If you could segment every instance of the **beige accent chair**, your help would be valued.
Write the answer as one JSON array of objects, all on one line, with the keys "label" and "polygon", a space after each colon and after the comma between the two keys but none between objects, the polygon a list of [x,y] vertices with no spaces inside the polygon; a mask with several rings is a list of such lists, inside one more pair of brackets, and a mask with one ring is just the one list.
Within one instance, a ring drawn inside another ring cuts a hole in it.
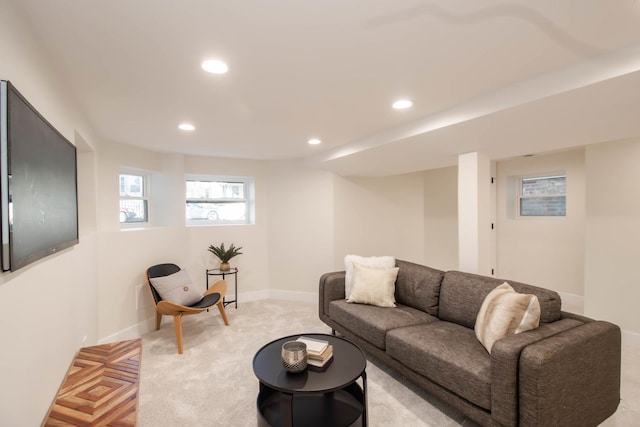
[{"label": "beige accent chair", "polygon": [[160,277],[171,275],[181,270],[178,265],[168,263],[151,266],[146,272],[147,281],[151,296],[154,302],[156,313],[156,330],[159,330],[163,315],[173,316],[177,343],[178,347],[178,353],[183,355],[182,316],[200,313],[216,305],[219,310],[225,324],[229,326],[229,323],[224,306],[223,299],[227,290],[227,284],[225,280],[220,280],[215,283],[203,294],[203,298],[199,301],[189,306],[182,305],[169,301],[163,299],[153,286],[150,279]]}]

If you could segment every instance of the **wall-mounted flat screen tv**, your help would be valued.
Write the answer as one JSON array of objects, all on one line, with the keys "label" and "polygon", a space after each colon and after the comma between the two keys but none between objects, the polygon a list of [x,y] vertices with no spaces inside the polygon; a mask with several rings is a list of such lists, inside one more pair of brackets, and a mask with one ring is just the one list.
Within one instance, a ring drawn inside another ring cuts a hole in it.
[{"label": "wall-mounted flat screen tv", "polygon": [[78,243],[77,166],[76,148],[43,117],[18,91],[9,81],[1,81],[0,116],[0,135],[1,139],[0,154],[0,176],[2,259],[2,269],[14,271],[40,259],[72,246]]}]

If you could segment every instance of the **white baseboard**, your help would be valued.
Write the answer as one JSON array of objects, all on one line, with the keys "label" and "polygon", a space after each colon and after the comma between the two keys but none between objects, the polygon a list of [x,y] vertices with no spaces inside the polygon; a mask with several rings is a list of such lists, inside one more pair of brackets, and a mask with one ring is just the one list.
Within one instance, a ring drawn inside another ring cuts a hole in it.
[{"label": "white baseboard", "polygon": [[317,303],[319,299],[318,292],[309,292],[289,291],[273,290],[269,290],[269,299],[283,300],[290,301],[296,301],[313,302]]},{"label": "white baseboard", "polygon": [[[271,299],[292,301],[318,302],[318,297],[317,293],[311,292],[283,291],[277,290],[262,290],[250,292],[239,293],[239,303]],[[103,338],[99,340],[98,344],[104,344],[112,342],[135,339],[139,338],[146,333],[152,331],[155,327],[155,314],[154,316],[120,331]],[[226,299],[231,300],[235,299],[233,295],[228,295]]]},{"label": "white baseboard", "polygon": [[631,347],[640,348],[640,334],[638,333],[623,330],[622,333],[622,342],[623,346],[627,346]]},{"label": "white baseboard", "polygon": [[155,316],[154,316],[125,329],[110,335],[99,340],[97,344],[104,344],[112,342],[135,339],[140,338],[144,334],[154,329],[155,327]]},{"label": "white baseboard", "polygon": [[[239,294],[239,305],[243,302],[249,302],[267,299],[269,298],[269,290],[261,290],[259,291],[244,292]],[[227,300],[235,298],[231,295],[226,298]]]},{"label": "white baseboard", "polygon": [[[314,292],[287,291],[279,290],[262,290],[258,291],[240,293],[240,301],[245,301],[245,302],[269,299],[292,301],[318,302],[318,294]],[[233,295],[231,297],[227,299],[233,299]]]},{"label": "white baseboard", "polygon": [[[559,292],[562,300],[562,310],[568,312],[581,315],[584,315],[584,297],[579,295]],[[625,346],[640,348],[640,334],[634,332],[622,330],[621,337],[622,335],[622,345]]]},{"label": "white baseboard", "polygon": [[[282,291],[283,290],[261,290],[243,293],[240,293],[239,303],[271,299],[291,301],[318,302],[318,294],[314,292]],[[103,344],[111,342],[140,338],[144,334],[153,330],[155,326],[155,320],[153,316],[151,318],[99,340],[99,344]],[[581,315],[584,313],[584,297],[573,294],[561,293],[562,303],[562,310]],[[622,345],[640,348],[640,334],[627,331],[622,331]],[[234,299],[232,295],[227,299]]]},{"label": "white baseboard", "polygon": [[562,310],[568,312],[581,315],[584,315],[584,296],[574,294],[559,292],[562,303]]}]

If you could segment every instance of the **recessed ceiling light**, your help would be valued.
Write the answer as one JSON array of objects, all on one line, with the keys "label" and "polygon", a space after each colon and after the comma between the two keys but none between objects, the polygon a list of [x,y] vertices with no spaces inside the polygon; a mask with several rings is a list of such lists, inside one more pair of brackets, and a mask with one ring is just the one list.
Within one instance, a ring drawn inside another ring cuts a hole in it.
[{"label": "recessed ceiling light", "polygon": [[314,138],[308,141],[308,144],[313,145],[317,145],[321,143],[322,142],[318,139]]},{"label": "recessed ceiling light", "polygon": [[405,100],[399,100],[395,102],[394,103],[392,106],[394,109],[405,109],[410,107],[413,105],[412,101],[404,99]]},{"label": "recessed ceiling light", "polygon": [[183,123],[178,126],[180,130],[191,131],[195,130],[195,126],[189,123]]},{"label": "recessed ceiling light", "polygon": [[210,73],[217,74],[223,74],[227,73],[228,69],[227,64],[219,60],[205,60],[201,65],[204,70]]}]

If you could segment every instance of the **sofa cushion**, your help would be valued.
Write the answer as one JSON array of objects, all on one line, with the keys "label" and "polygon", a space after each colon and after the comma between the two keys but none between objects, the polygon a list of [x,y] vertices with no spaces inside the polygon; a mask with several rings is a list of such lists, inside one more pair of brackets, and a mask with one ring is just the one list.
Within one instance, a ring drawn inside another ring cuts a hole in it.
[{"label": "sofa cushion", "polygon": [[[456,271],[447,271],[444,276],[441,287],[438,315],[439,319],[454,322],[472,329],[474,328],[476,319],[481,306],[485,298],[493,289],[502,284],[505,280]],[[533,294],[538,298],[541,310],[540,323],[548,323],[560,319],[561,313],[561,300],[558,292],[509,280],[508,282],[518,293]]]},{"label": "sofa cushion", "polygon": [[438,316],[438,305],[441,283],[445,273],[443,271],[401,260],[397,260],[396,264],[399,268],[398,276],[396,282],[396,302],[421,310],[433,316]]},{"label": "sofa cushion", "polygon": [[369,267],[354,262],[353,282],[350,294],[346,302],[369,304],[384,307],[395,307],[395,283],[398,272],[398,267],[387,268],[375,267]]},{"label": "sofa cushion", "polygon": [[540,306],[536,295],[516,293],[508,283],[504,282],[489,293],[483,302],[477,317],[475,327],[476,336],[490,354],[494,343],[505,336],[515,334],[534,329],[539,326],[540,312]]},{"label": "sofa cushion", "polygon": [[351,289],[353,281],[354,267],[354,263],[358,263],[370,267],[387,267],[391,268],[396,266],[396,261],[394,256],[376,256],[366,257],[355,255],[346,255],[344,259],[345,267],[345,297],[349,297],[351,293]]},{"label": "sofa cushion", "polygon": [[344,326],[355,334],[384,351],[387,331],[395,328],[431,322],[436,321],[436,318],[416,309],[399,304],[394,308],[348,303],[344,300],[336,300],[329,303],[329,315],[331,319]]},{"label": "sofa cushion", "polygon": [[387,333],[387,348],[385,352],[409,368],[475,404],[490,411],[491,405],[491,375],[490,356],[485,349],[476,338],[473,330],[454,323],[442,321],[438,321],[392,330]]}]

